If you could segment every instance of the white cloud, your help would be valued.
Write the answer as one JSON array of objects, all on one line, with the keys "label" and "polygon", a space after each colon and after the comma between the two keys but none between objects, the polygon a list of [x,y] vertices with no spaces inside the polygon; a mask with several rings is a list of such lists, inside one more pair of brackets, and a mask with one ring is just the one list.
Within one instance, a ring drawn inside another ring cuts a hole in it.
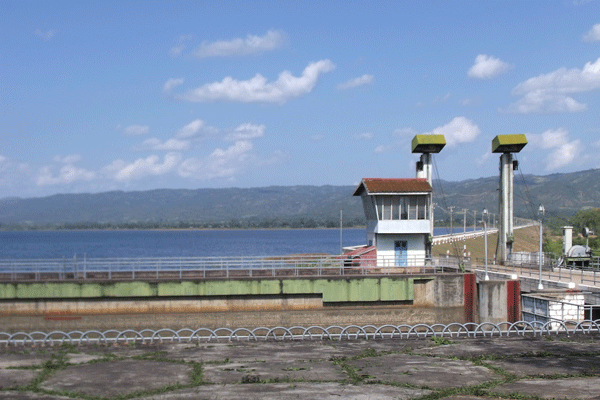
[{"label": "white cloud", "polygon": [[43,32],[39,29],[35,29],[37,30],[34,32],[35,35],[40,37],[41,38],[45,41],[49,41],[55,35],[56,31],[57,30],[49,30],[45,32]]},{"label": "white cloud", "polygon": [[[289,100],[311,92],[317,83],[320,75],[334,69],[335,65],[329,60],[323,60],[316,62],[310,63],[304,70],[300,77],[295,77],[288,71],[282,72],[276,81],[268,83],[266,78],[259,74],[249,80],[239,81],[229,77],[224,78],[221,82],[216,82],[204,85],[180,95],[174,95],[179,99],[192,102],[228,101],[249,103],[253,102],[272,103],[284,103]],[[167,92],[174,86],[168,82],[164,85]]]},{"label": "white cloud", "polygon": [[469,77],[476,79],[484,80],[493,78],[505,73],[514,68],[514,66],[508,63],[502,61],[495,57],[481,54],[476,57],[474,65],[469,69],[468,74]]},{"label": "white cloud", "polygon": [[551,129],[546,131],[541,134],[531,134],[527,135],[531,145],[547,150],[552,150],[547,156],[545,170],[550,171],[557,170],[578,160],[581,156],[584,149],[579,139],[574,140],[570,140],[569,132],[562,128],[557,129]]},{"label": "white cloud", "polygon": [[55,156],[53,159],[54,162],[65,164],[72,164],[77,162],[81,160],[81,155],[77,154],[74,154],[63,157],[59,155]]},{"label": "white cloud", "polygon": [[196,135],[200,130],[203,127],[204,123],[201,119],[196,119],[185,126],[178,131],[176,136],[180,138],[190,138],[196,136]]},{"label": "white cloud", "polygon": [[93,180],[96,175],[94,172],[79,168],[78,168],[71,164],[66,164],[61,167],[57,176],[53,175],[50,167],[48,166],[41,168],[36,179],[37,186],[62,184],[66,184],[81,180],[88,181]]},{"label": "white cloud", "polygon": [[532,91],[541,90],[553,93],[568,94],[572,93],[585,92],[600,88],[600,57],[593,63],[588,61],[581,70],[576,68],[568,70],[564,67],[550,73],[531,78],[526,81],[519,84],[512,90],[512,94],[517,95],[522,95]]},{"label": "white cloud", "polygon": [[538,90],[526,93],[523,97],[516,102],[512,104],[505,110],[510,113],[523,114],[530,114],[534,113],[541,114],[551,114],[567,112],[578,112],[587,110],[587,105],[578,102],[570,96],[549,93],[543,90]]},{"label": "white cloud", "polygon": [[537,147],[544,149],[548,149],[561,146],[568,143],[569,132],[562,128],[552,130],[552,129],[546,131],[541,134],[531,134],[527,135],[531,144]]},{"label": "white cloud", "polygon": [[232,141],[248,140],[263,137],[266,129],[265,125],[255,125],[248,123],[237,126],[231,134],[226,135],[225,140]]},{"label": "white cloud", "polygon": [[354,134],[353,137],[356,140],[368,140],[372,139],[374,135],[373,134],[372,132],[365,132],[358,134]]},{"label": "white cloud", "polygon": [[522,98],[507,108],[508,112],[523,114],[537,113],[542,114],[547,113],[578,112],[587,110],[587,105],[578,102],[568,95],[575,93],[586,92],[600,89],[600,57],[594,62],[587,62],[582,69],[575,68],[568,70],[563,67],[552,72],[531,78],[519,84],[512,90],[512,94],[522,96]]},{"label": "white cloud", "polygon": [[273,30],[269,30],[264,36],[248,35],[245,39],[237,38],[227,41],[218,41],[210,43],[204,42],[196,49],[194,50],[193,55],[200,58],[205,57],[232,56],[238,56],[254,54],[274,50],[282,46],[285,42],[286,36],[282,31]]},{"label": "white cloud", "polygon": [[148,126],[136,125],[131,125],[126,127],[123,131],[126,135],[131,136],[136,136],[148,134],[150,131],[150,127]]},{"label": "white cloud", "polygon": [[[445,102],[451,98],[451,93],[449,92],[443,95],[437,96],[428,102],[429,104],[433,105]],[[415,104],[415,107],[420,108],[424,107],[428,104],[424,101],[420,101]]]},{"label": "white cloud", "polygon": [[162,175],[171,171],[178,165],[181,160],[181,155],[175,152],[166,154],[162,163],[157,155],[152,155],[146,158],[142,158],[138,159],[132,163],[128,164],[121,160],[116,160],[104,169],[110,172],[113,172],[113,177],[116,181],[125,182],[151,175],[155,176]]},{"label": "white cloud", "polygon": [[439,134],[444,135],[447,145],[450,147],[454,146],[460,143],[466,143],[474,141],[481,131],[477,125],[472,121],[462,116],[455,118],[447,124],[436,128],[432,131],[424,134]]},{"label": "white cloud", "polygon": [[483,166],[485,163],[486,165],[488,161],[492,155],[493,154],[489,151],[488,151],[480,157],[475,160],[478,166]]},{"label": "white cloud", "polygon": [[180,56],[182,52],[185,48],[185,43],[186,41],[192,39],[191,35],[183,35],[179,37],[176,45],[170,49],[169,53],[172,57],[176,57]]},{"label": "white cloud", "polygon": [[347,81],[338,85],[337,88],[341,90],[349,89],[368,84],[371,84],[374,80],[374,75],[365,74],[360,77],[354,78]]},{"label": "white cloud", "polygon": [[54,163],[62,164],[56,176],[52,173],[53,168],[50,166],[44,166],[39,171],[36,178],[36,182],[37,186],[64,184],[68,184],[77,181],[91,181],[97,176],[93,171],[89,171],[82,168],[75,167],[73,164],[81,160],[81,156],[77,154],[71,154],[73,155],[62,156],[58,155],[53,158]]},{"label": "white cloud", "polygon": [[388,145],[379,145],[374,149],[374,153],[378,153],[378,154],[387,152],[391,150],[392,148],[392,146]]},{"label": "white cloud", "polygon": [[183,84],[185,79],[181,78],[169,78],[163,87],[163,91],[168,94],[172,91],[172,89]]},{"label": "white cloud", "polygon": [[449,92],[444,95],[435,97],[431,102],[433,104],[441,103],[445,102],[451,98],[451,93]]},{"label": "white cloud", "polygon": [[478,106],[482,104],[482,100],[480,97],[474,96],[475,97],[470,97],[464,98],[459,101],[460,106],[471,107]]},{"label": "white cloud", "polygon": [[595,24],[582,38],[584,41],[589,42],[600,41],[600,22],[599,24]]},{"label": "white cloud", "polygon": [[190,177],[198,179],[224,178],[231,177],[237,173],[247,162],[252,157],[251,153],[253,146],[250,141],[242,140],[236,142],[225,150],[218,148],[205,159],[190,158],[182,162],[178,169],[179,175],[183,177]]},{"label": "white cloud", "polygon": [[190,145],[189,141],[181,140],[174,138],[168,139],[167,141],[163,142],[156,138],[151,138],[144,141],[139,148],[139,150],[158,150],[175,151],[179,151],[188,149]]}]

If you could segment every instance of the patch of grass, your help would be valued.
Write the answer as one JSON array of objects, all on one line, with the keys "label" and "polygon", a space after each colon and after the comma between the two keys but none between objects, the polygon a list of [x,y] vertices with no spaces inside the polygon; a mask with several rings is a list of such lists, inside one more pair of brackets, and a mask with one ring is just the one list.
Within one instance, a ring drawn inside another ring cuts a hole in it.
[{"label": "patch of grass", "polygon": [[444,337],[432,336],[431,339],[435,344],[437,346],[439,346],[453,344],[453,342],[448,339]]},{"label": "patch of grass", "polygon": [[344,356],[340,357],[333,357],[329,360],[338,365],[343,370],[346,372],[351,383],[358,384],[362,383],[364,379],[363,375],[358,374],[358,370],[347,362],[348,361],[347,357]]},{"label": "patch of grass", "polygon": [[138,360],[159,359],[164,359],[164,356],[168,354],[168,352],[166,351],[157,351],[153,352],[150,352],[139,355],[133,356],[132,359]]},{"label": "patch of grass", "polygon": [[60,350],[65,352],[68,353],[75,354],[79,354],[80,352],[78,348],[73,344],[68,342],[64,342],[59,346]]}]

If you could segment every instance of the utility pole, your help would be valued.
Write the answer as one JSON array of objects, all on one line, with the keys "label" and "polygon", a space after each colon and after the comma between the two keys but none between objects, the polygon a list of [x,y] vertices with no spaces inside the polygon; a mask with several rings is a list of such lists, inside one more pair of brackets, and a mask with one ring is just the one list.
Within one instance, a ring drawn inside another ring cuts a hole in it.
[{"label": "utility pole", "polygon": [[453,232],[453,209],[455,208],[454,206],[450,206],[449,208],[448,206],[450,213],[450,233],[452,236]]},{"label": "utility pole", "polygon": [[478,211],[474,210],[474,221],[473,230],[476,231],[477,223],[477,219],[476,214],[477,216],[477,212]]},{"label": "utility pole", "polygon": [[467,221],[467,209],[465,208],[463,208],[464,216],[464,233],[466,233]]}]

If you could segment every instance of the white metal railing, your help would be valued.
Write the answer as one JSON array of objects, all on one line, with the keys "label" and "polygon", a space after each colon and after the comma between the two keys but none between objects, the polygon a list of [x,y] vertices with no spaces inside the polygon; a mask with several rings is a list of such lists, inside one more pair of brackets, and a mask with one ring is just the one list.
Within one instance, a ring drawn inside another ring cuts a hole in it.
[{"label": "white metal railing", "polygon": [[314,325],[310,326],[240,328],[234,329],[223,327],[215,329],[203,328],[183,328],[176,331],[171,329],[145,329],[137,331],[133,329],[100,331],[96,330],[87,331],[17,332],[0,332],[0,346],[22,346],[74,344],[114,344],[161,343],[168,341],[175,343],[196,343],[201,342],[236,341],[335,340],[421,339],[435,337],[461,338],[510,337],[533,337],[547,335],[569,335],[580,334],[597,335],[600,331],[600,320],[586,320],[578,323],[573,321],[564,321],[543,323],[539,321],[525,321],[492,323],[486,322],[480,324],[466,323],[403,325],[386,324],[378,327],[373,325],[325,326]]},{"label": "white metal railing", "polygon": [[461,267],[455,258],[441,258],[407,257],[399,260],[397,257],[329,255],[326,256],[280,256],[258,257],[182,257],[160,258],[83,258],[11,260],[0,260],[0,281],[83,280],[134,280],[205,278],[226,278],[276,276],[386,274],[405,274],[454,272]]},{"label": "white metal railing", "polygon": [[[451,243],[455,241],[461,241],[475,238],[484,236],[485,232],[484,230],[479,230],[473,231],[464,232],[442,235],[435,236],[432,241],[433,245],[445,244],[446,243]],[[496,228],[488,228],[487,231],[488,234],[494,233],[499,230]]]},{"label": "white metal railing", "polygon": [[[438,245],[448,243],[452,243],[456,241],[461,241],[485,236],[485,230],[479,229],[474,231],[460,232],[456,232],[451,234],[439,235],[433,237],[432,242],[433,245]],[[531,226],[539,225],[538,221],[529,220],[525,219],[520,219],[515,218],[515,230],[525,228]],[[499,229],[497,228],[487,226],[487,235],[497,233]]]},{"label": "white metal railing", "polygon": [[[543,262],[541,274],[539,268],[539,253],[532,253],[530,262],[522,261],[526,258],[521,257],[518,261],[513,260],[501,263],[491,259],[488,260],[488,271],[506,274],[516,274],[520,277],[529,277],[533,279],[541,279],[545,281],[568,282],[575,282],[582,285],[600,286],[600,257],[592,257],[588,267],[565,266],[557,267],[557,259],[555,255],[551,253],[543,253],[542,260]],[[475,259],[476,269],[482,270],[485,263],[485,259]]]}]

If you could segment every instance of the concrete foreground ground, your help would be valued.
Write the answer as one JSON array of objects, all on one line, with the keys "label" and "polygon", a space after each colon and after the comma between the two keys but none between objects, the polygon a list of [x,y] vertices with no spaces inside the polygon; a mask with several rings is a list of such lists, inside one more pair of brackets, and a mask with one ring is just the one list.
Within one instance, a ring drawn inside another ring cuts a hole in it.
[{"label": "concrete foreground ground", "polygon": [[0,347],[0,399],[48,400],[73,398],[78,399],[348,399],[374,400],[393,399],[600,399],[600,334],[561,334],[547,336],[414,339],[269,341],[86,345],[20,346]]}]

